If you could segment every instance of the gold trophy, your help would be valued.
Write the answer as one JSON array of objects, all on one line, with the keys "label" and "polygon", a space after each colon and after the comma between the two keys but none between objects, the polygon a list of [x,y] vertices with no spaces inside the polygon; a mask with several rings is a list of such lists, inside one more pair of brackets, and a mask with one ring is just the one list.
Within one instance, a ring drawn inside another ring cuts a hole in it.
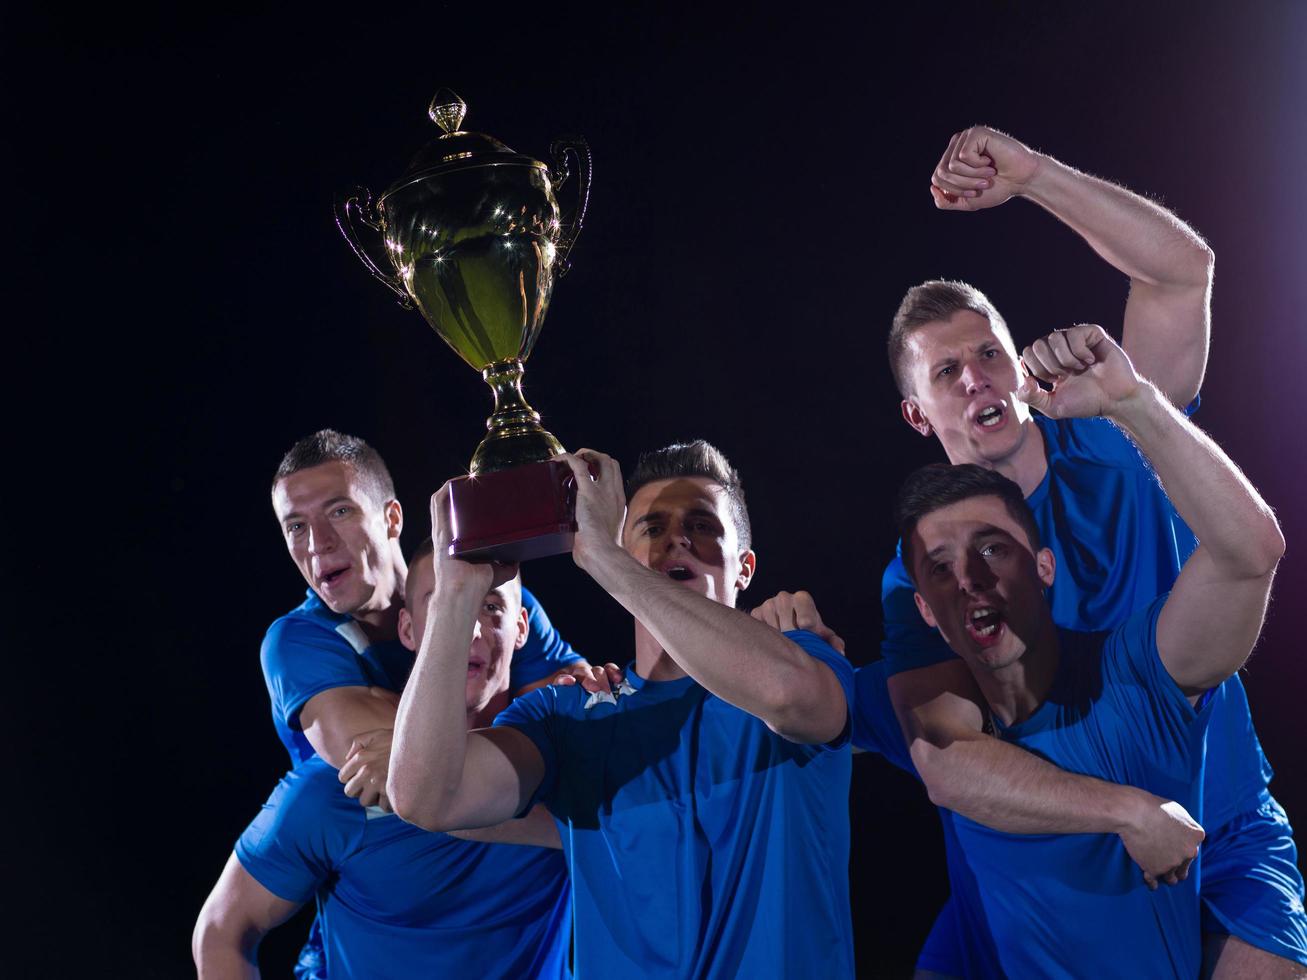
[{"label": "gold trophy", "polygon": [[[473,455],[467,476],[452,481],[450,498],[454,535],[451,554],[468,559],[517,561],[570,551],[575,530],[575,488],[570,468],[556,457],[565,450],[522,396],[522,370],[540,331],[556,281],[568,269],[568,256],[585,218],[591,170],[590,150],[582,139],[557,139],[551,147],[552,166],[516,152],[490,136],[461,129],[467,105],[451,91],[442,88],[432,101],[428,115],[445,131],[422,150],[402,175],[373,204],[370,192],[361,188],[335,206],[338,227],[362,263],[410,309],[414,304],[436,333],[492,387],[495,408],[486,423],[488,431]],[[569,221],[563,225],[555,192],[570,178],[569,155],[577,163],[577,201]],[[371,229],[372,247],[366,245],[359,226]],[[377,245],[386,258],[373,259]]]}]

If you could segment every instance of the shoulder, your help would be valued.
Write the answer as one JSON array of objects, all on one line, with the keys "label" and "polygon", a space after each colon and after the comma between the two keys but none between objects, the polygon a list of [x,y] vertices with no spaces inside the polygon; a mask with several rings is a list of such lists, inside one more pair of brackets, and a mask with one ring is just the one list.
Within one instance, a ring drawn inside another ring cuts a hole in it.
[{"label": "shoulder", "polygon": [[337,771],[321,758],[315,756],[307,760],[285,774],[268,802],[281,809],[293,811],[320,812],[336,809],[344,810],[343,802],[350,808],[363,809],[343,793]]},{"label": "shoulder", "polygon": [[1170,677],[1162,663],[1157,644],[1157,630],[1158,620],[1169,596],[1169,592],[1158,597],[1146,607],[1136,612],[1114,629],[1102,635],[1102,656],[1105,680],[1141,689],[1164,690],[1169,694],[1179,694],[1179,688]]},{"label": "shoulder", "polygon": [[784,633],[785,637],[791,640],[810,656],[820,661],[833,669],[842,682],[847,678],[847,688],[852,686],[853,669],[846,658],[832,647],[829,643],[814,633],[807,630],[791,630]]},{"label": "shoulder", "polygon": [[915,591],[915,587],[907,570],[901,554],[901,541],[897,553],[886,566],[882,575],[881,586],[882,601],[892,599],[906,595],[910,599]]},{"label": "shoulder", "polygon": [[1125,621],[1105,635],[1105,646],[1115,649],[1140,647],[1156,649],[1156,633],[1158,619],[1169,597],[1169,592],[1157,597],[1145,607],[1133,613]]},{"label": "shoulder", "polygon": [[1051,419],[1036,414],[1033,418],[1044,438],[1047,457],[1051,466],[1055,471],[1060,463],[1090,463],[1120,468],[1144,470],[1148,467],[1137,448],[1124,431],[1106,418]]},{"label": "shoulder", "polygon": [[265,633],[261,646],[261,656],[266,667],[302,650],[317,652],[326,649],[354,650],[348,640],[337,631],[341,622],[349,622],[348,617],[330,618],[332,614],[324,616],[316,611],[305,611],[303,606],[274,621]]},{"label": "shoulder", "polygon": [[549,685],[536,689],[514,699],[494,720],[494,726],[506,725],[515,727],[538,722],[557,716],[580,718],[584,716],[586,702],[590,695],[579,685]]},{"label": "shoulder", "polygon": [[344,795],[333,768],[315,758],[305,761],[284,776],[255,819],[236,842],[235,852],[244,869],[268,890],[287,900],[297,902],[307,901],[357,843],[368,817],[362,807]]},{"label": "shoulder", "polygon": [[888,562],[882,574],[882,599],[905,589],[910,593],[915,590],[902,557],[902,541],[897,543],[895,556]]},{"label": "shoulder", "polygon": [[287,643],[322,641],[329,638],[340,639],[336,629],[340,622],[348,621],[348,617],[337,616],[319,604],[315,606],[307,602],[273,621],[265,633],[263,644],[265,649]]},{"label": "shoulder", "polygon": [[323,838],[326,827],[349,821],[355,809],[360,822],[365,818],[364,810],[351,799],[345,796],[334,769],[321,759],[314,757],[301,763],[283,776],[265,803],[259,815],[242,837],[242,843],[247,850],[255,851],[274,845],[280,852],[296,848],[313,849],[309,843]]}]

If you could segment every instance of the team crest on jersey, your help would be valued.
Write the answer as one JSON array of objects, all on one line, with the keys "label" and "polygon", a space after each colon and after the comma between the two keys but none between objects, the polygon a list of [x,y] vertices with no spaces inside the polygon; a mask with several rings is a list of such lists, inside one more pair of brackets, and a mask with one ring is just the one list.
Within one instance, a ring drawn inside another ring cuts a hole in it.
[{"label": "team crest on jersey", "polygon": [[598,704],[605,703],[616,704],[618,696],[635,694],[637,690],[624,678],[615,691],[600,691],[591,693],[584,706],[587,710]]}]

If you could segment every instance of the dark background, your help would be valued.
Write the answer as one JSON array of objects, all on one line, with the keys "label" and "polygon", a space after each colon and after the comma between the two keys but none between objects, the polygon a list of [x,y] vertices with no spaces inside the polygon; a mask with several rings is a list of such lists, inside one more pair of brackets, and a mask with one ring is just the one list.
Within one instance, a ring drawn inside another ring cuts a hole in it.
[{"label": "dark background", "polygon": [[[1119,328],[1127,282],[1056,221],[1024,201],[974,216],[935,212],[927,192],[929,173],[954,130],[987,121],[1073,164],[1163,200],[1209,239],[1217,255],[1212,356],[1200,417],[1279,510],[1289,542],[1264,642],[1245,677],[1280,799],[1300,822],[1307,820],[1307,778],[1299,762],[1303,508],[1304,192],[1307,7],[1289,2],[1066,7],[1012,3],[846,10],[812,4],[711,14],[694,5],[573,10],[561,5],[426,4],[401,14],[375,4],[334,20],[320,8],[204,15],[4,13],[8,264],[6,296],[7,556],[10,784],[4,874],[11,891],[8,956],[39,975],[184,976],[193,919],[236,838],[284,767],[256,657],[266,624],[301,600],[304,585],[284,553],[267,499],[271,471],[293,439],[325,425],[366,436],[391,463],[407,513],[406,548],[425,535],[427,494],[466,465],[490,402],[484,384],[359,266],[332,225],[332,196],[359,183],[382,190],[435,131],[424,110],[436,87],[451,84],[471,105],[468,124],[538,156],[562,132],[587,135],[596,161],[590,215],[528,371],[528,395],[566,445],[604,448],[629,465],[639,450],[698,435],[717,441],[745,474],[761,561],[751,600],[808,587],[859,663],[877,657],[879,573],[894,543],[886,506],[901,474],[941,454],[901,423],[882,348],[889,318],[906,286],[938,274],[977,282],[1006,314],[1019,343],[1079,320]],[[946,890],[935,815],[916,786],[875,757],[855,765],[853,895],[859,958],[866,976],[904,976]],[[567,637],[594,661],[631,655],[628,618],[563,557],[531,564],[525,575]],[[303,929],[296,924],[265,942],[265,966],[279,976]]]}]

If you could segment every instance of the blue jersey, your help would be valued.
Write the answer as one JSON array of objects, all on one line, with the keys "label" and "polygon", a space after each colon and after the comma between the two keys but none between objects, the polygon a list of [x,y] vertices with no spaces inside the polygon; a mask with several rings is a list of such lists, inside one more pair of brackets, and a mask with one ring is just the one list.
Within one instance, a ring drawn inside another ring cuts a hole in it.
[{"label": "blue jersey", "polygon": [[[1006,972],[1013,977],[1197,977],[1201,963],[1201,913],[1198,870],[1181,883],[1150,890],[1116,834],[1013,835],[997,832],[960,816],[954,817],[960,843],[981,885],[980,896]],[[1059,631],[1061,657],[1049,695],[1030,717],[1008,728],[997,724],[999,737],[1025,748],[1065,770],[1141,788],[1196,811],[1200,804],[1205,732],[1211,704],[1196,710],[1167,672],[1156,648],[1156,625],[1164,597],[1108,635]]]},{"label": "blue jersey", "polygon": [[[629,669],[627,677],[635,692],[586,708],[588,696],[580,687],[549,687],[518,699],[495,720],[527,734],[540,752],[546,771],[535,798],[545,803],[558,821],[573,884],[577,978],[676,977],[852,977],[854,969],[848,889],[850,757],[846,733],[826,746],[800,745],[777,736],[760,720],[710,694],[691,678],[650,683]],[[785,635],[834,672],[852,703],[852,670],[843,658],[812,633],[795,630]]]},{"label": "blue jersey", "polygon": [[235,854],[246,871],[272,893],[290,902],[317,901],[329,975],[332,979],[461,976],[484,978],[567,978],[571,896],[562,853],[545,848],[477,843],[424,831],[390,815],[374,817],[342,793],[335,769],[316,757],[288,772],[236,845]]},{"label": "blue jersey", "polygon": [[[1116,627],[1170,588],[1196,542],[1138,450],[1123,432],[1105,419],[1052,420],[1038,415],[1033,418],[1044,437],[1048,471],[1028,498],[1044,545],[1053,551],[1058,565],[1054,583],[1048,594],[1054,621],[1064,628],[1089,632]],[[1189,811],[1212,832],[1238,814],[1255,810],[1270,798],[1267,786],[1272,774],[1254,731],[1242,683],[1236,674],[1213,693],[1208,729],[1205,792],[1200,807]],[[881,650],[888,675],[929,665],[955,657],[938,632],[924,623],[913,601],[914,588],[899,553],[886,569],[881,587],[885,637]],[[995,977],[993,944],[988,934],[975,879],[956,840],[952,815],[942,811],[952,902],[964,933],[958,945],[967,952],[966,976]],[[874,720],[855,721],[855,730],[874,730]],[[883,710],[874,699],[866,703],[869,711]]]},{"label": "blue jersey", "polygon": [[[1055,624],[1078,632],[1111,629],[1170,589],[1196,542],[1136,447],[1121,430],[1104,418],[1056,420],[1033,417],[1044,437],[1049,470],[1027,499],[1041,533],[1042,545],[1052,550],[1057,563],[1055,581],[1048,594]],[[1208,741],[1208,768],[1221,776],[1207,781],[1208,793],[1195,817],[1215,830],[1238,814],[1257,809],[1270,797],[1266,786],[1273,775],[1253,728],[1242,681],[1235,675],[1226,681],[1217,693]],[[891,674],[936,663],[955,656],[937,631],[925,625],[912,600],[913,588],[899,554],[886,569],[881,587],[886,637],[881,649]]]},{"label": "blue jersey", "polygon": [[[299,719],[301,709],[314,695],[337,687],[376,686],[401,692],[415,658],[397,639],[371,644],[361,626],[349,615],[333,613],[311,589],[301,605],[272,624],[262,642],[261,659],[276,731],[295,765],[314,755],[314,751],[302,731]],[[529,634],[525,645],[513,654],[510,685],[512,691],[544,679],[581,657],[561,638],[533,594],[522,588],[522,604],[528,613]]]}]

